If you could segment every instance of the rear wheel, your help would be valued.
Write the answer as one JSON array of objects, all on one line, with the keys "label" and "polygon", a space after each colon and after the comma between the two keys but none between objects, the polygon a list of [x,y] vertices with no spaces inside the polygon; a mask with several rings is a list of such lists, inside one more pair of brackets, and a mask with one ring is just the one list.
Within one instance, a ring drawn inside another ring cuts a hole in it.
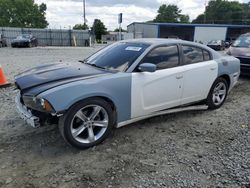
[{"label": "rear wheel", "polygon": [[225,101],[228,93],[228,87],[229,87],[226,80],[223,78],[217,78],[212,87],[210,90],[209,94],[207,98],[207,104],[210,109],[216,109],[221,107]]},{"label": "rear wheel", "polygon": [[62,117],[60,118],[59,123],[59,128],[62,135],[67,142],[71,145],[80,149],[85,149],[96,145],[100,143],[108,136],[112,129],[114,124],[114,120],[112,108],[111,108],[110,104],[103,100],[98,98],[94,98],[82,101],[71,107],[67,113]]}]

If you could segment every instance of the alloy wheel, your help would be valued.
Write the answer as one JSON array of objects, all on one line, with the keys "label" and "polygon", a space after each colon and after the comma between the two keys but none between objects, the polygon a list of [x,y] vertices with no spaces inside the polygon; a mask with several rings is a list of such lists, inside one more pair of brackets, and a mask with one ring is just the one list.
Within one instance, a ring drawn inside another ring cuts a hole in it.
[{"label": "alloy wheel", "polygon": [[71,133],[74,139],[81,143],[86,144],[92,143],[96,141],[102,137],[106,131],[108,127],[109,121],[109,119],[107,111],[102,107],[98,105],[88,105],[79,110],[74,116],[71,122],[71,128],[70,126]]},{"label": "alloy wheel", "polygon": [[219,82],[214,89],[213,94],[213,98],[212,96],[213,103],[217,106],[218,106],[223,103],[224,100],[226,96],[227,92],[227,88],[225,84],[226,83],[220,82]]}]

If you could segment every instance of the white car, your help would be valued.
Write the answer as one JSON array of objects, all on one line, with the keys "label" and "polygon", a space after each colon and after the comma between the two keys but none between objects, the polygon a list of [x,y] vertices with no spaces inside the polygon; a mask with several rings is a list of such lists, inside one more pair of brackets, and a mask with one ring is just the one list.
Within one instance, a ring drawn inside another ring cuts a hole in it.
[{"label": "white car", "polygon": [[115,43],[99,51],[82,62],[50,64],[37,67],[20,74],[16,78],[16,85],[20,92],[16,98],[17,108],[23,118],[34,127],[38,127],[47,120],[56,119],[59,125],[60,131],[66,141],[72,145],[81,149],[90,147],[100,143],[107,137],[113,127],[120,127],[136,121],[159,115],[187,110],[210,109],[219,108],[224,102],[228,93],[237,82],[240,74],[240,61],[232,56],[223,56],[205,45],[181,40],[169,39],[135,39]]}]

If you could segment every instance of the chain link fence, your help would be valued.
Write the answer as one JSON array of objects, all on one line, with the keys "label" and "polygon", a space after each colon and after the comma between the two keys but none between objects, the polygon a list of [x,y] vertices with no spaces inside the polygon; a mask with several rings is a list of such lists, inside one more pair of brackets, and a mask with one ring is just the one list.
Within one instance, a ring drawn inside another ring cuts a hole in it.
[{"label": "chain link fence", "polygon": [[17,37],[18,35],[25,34],[31,34],[35,37],[37,38],[39,47],[40,46],[89,46],[90,42],[90,38],[91,36],[89,31],[87,30],[76,30],[56,29],[44,29],[24,28],[23,28],[1,27],[0,28],[0,32],[6,40],[7,41],[7,45],[10,46],[11,41]]}]

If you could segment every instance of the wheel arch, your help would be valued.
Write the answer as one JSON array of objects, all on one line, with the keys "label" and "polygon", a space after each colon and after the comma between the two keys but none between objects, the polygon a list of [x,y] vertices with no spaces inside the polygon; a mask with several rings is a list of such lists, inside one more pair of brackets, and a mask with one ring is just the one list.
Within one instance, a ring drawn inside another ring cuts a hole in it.
[{"label": "wheel arch", "polygon": [[228,85],[228,88],[230,88],[231,84],[230,76],[226,74],[222,74],[224,75],[221,75],[217,78],[224,78],[226,81]]},{"label": "wheel arch", "polygon": [[70,105],[63,113],[65,113],[67,111],[73,106],[79,103],[80,102],[87,100],[94,99],[101,99],[105,101],[110,104],[114,114],[114,119],[116,124],[117,120],[117,107],[114,101],[110,98],[106,96],[100,95],[96,95],[98,96],[90,96],[79,100]]}]

